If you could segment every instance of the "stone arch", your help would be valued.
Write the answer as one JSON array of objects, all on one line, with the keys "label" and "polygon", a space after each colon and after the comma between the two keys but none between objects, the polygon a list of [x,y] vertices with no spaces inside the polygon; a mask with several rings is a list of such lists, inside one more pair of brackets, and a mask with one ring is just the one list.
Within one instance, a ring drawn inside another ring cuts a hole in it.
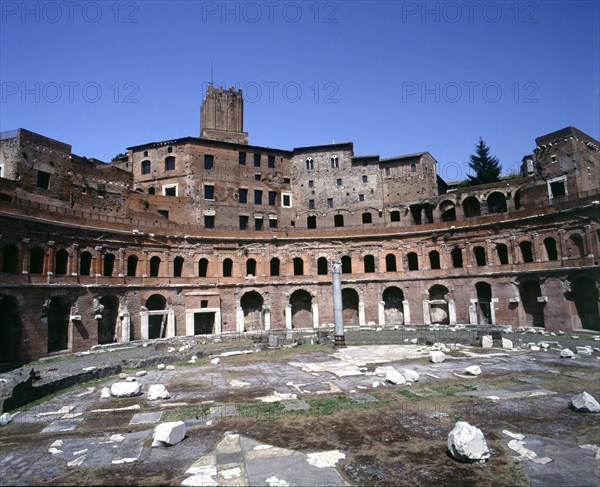
[{"label": "stone arch", "polygon": [[273,276],[279,276],[280,274],[280,268],[281,264],[280,263],[280,259],[276,257],[273,257],[270,261],[270,275]]},{"label": "stone arch", "polygon": [[449,320],[448,297],[449,291],[447,287],[441,284],[437,284],[430,287],[428,292],[429,296],[431,324],[448,324]]},{"label": "stone arch", "polygon": [[573,233],[568,239],[567,241],[568,257],[573,258],[581,258],[585,257],[585,250],[583,238],[577,233]]},{"label": "stone arch", "polygon": [[396,255],[392,253],[388,253],[385,258],[386,264],[386,272],[397,272],[397,266]]},{"label": "stone arch", "polygon": [[79,274],[82,276],[91,276],[92,256],[91,252],[87,251],[83,251],[80,255],[80,259]]},{"label": "stone arch", "polygon": [[519,293],[525,315],[526,326],[545,327],[544,314],[544,303],[537,299],[542,297],[540,285],[537,281],[527,280],[519,284]]},{"label": "stone arch", "polygon": [[[148,338],[150,339],[161,338],[165,336],[167,317],[167,313],[151,314],[148,315]],[[153,294],[146,299],[145,306],[148,311],[166,311],[167,302],[166,298],[160,294]]]},{"label": "stone arch", "polygon": [[477,299],[477,324],[492,324],[493,320],[492,319],[492,289],[490,284],[486,282],[480,281],[475,284]]},{"label": "stone arch", "polygon": [[382,299],[384,303],[384,317],[386,325],[404,325],[403,301],[405,300],[403,290],[395,286],[389,286],[384,291],[382,295]]},{"label": "stone arch", "polygon": [[312,305],[312,297],[310,293],[302,289],[298,289],[292,293],[289,299],[289,302],[291,306],[292,318],[292,328],[310,328],[313,326]]},{"label": "stone arch", "polygon": [[161,260],[159,256],[152,256],[150,260],[150,277],[158,277],[160,272]]},{"label": "stone arch", "polygon": [[479,266],[486,266],[487,262],[485,248],[482,246],[475,246],[473,249],[473,253],[475,257],[476,265]]},{"label": "stone arch", "polygon": [[295,276],[300,276],[304,275],[304,262],[302,258],[300,257],[295,257],[293,260],[293,272]]},{"label": "stone arch", "polygon": [[98,344],[104,344],[113,343],[118,341],[117,334],[117,325],[119,310],[119,299],[113,295],[107,295],[99,298],[99,308],[96,313],[96,318],[98,322]]},{"label": "stone arch", "polygon": [[181,256],[176,256],[173,260],[173,277],[182,277],[183,268],[184,264],[184,258]]},{"label": "stone arch", "polygon": [[317,274],[320,275],[327,275],[328,273],[328,262],[327,258],[322,256],[318,258],[317,263]]},{"label": "stone arch", "polygon": [[436,250],[431,250],[428,255],[429,259],[430,269],[434,269],[433,270],[441,268],[440,263],[440,255],[438,251]]},{"label": "stone arch", "polygon": [[103,257],[103,276],[107,276],[108,277],[113,275],[114,269],[115,259],[116,261],[115,255],[111,253],[106,253]]},{"label": "stone arch", "polygon": [[0,364],[13,364],[19,362],[19,346],[22,330],[22,326],[18,302],[13,296],[0,296]]},{"label": "stone arch", "polygon": [[209,262],[207,258],[206,257],[202,257],[198,262],[198,276],[201,277],[207,277],[208,275]]},{"label": "stone arch", "polygon": [[54,271],[56,275],[66,275],[68,271],[69,254],[67,250],[63,248],[56,250],[55,261],[55,267]]},{"label": "stone arch", "polygon": [[418,256],[416,252],[410,252],[406,254],[407,266],[407,267],[409,271],[415,271],[419,270],[419,263]]},{"label": "stone arch", "polygon": [[575,279],[571,286],[573,298],[580,323],[582,328],[591,330],[600,331],[599,296],[598,289],[595,282],[589,277],[582,276]]},{"label": "stone arch", "polygon": [[375,264],[375,259],[373,255],[368,254],[363,257],[364,271],[366,273],[373,273],[376,271]]},{"label": "stone arch", "polygon": [[519,189],[515,192],[513,200],[514,201],[515,209],[520,209],[522,205],[521,202],[521,190]]},{"label": "stone arch", "polygon": [[519,248],[521,253],[522,263],[530,263],[534,261],[533,254],[533,246],[531,242],[527,240],[519,241]]},{"label": "stone arch", "polygon": [[67,350],[69,345],[69,328],[71,309],[71,304],[69,300],[66,296],[56,296],[51,298],[46,309],[46,313],[45,318],[47,323],[48,343],[48,353]]},{"label": "stone arch", "polygon": [[253,258],[249,258],[246,262],[246,275],[249,276],[256,276],[257,265],[257,261]]},{"label": "stone arch", "polygon": [[350,256],[346,255],[341,258],[342,270],[342,274],[352,273],[352,260]]},{"label": "stone arch", "polygon": [[45,258],[44,250],[40,247],[34,247],[30,249],[30,253],[29,274],[43,274],[44,270],[44,256]]},{"label": "stone arch", "polygon": [[137,271],[138,263],[139,259],[137,255],[133,254],[128,256],[127,261],[127,276],[130,277],[134,277],[137,275]]},{"label": "stone arch", "polygon": [[225,258],[222,265],[223,271],[223,277],[232,277],[233,261],[231,258]]},{"label": "stone arch", "polygon": [[467,218],[480,216],[481,213],[479,200],[473,196],[469,196],[464,200],[462,204],[465,217]]},{"label": "stone arch", "polygon": [[497,191],[496,191],[489,194],[487,198],[488,212],[489,214],[498,213],[503,213],[507,211],[507,204],[505,195]]},{"label": "stone arch", "polygon": [[241,297],[240,304],[243,311],[244,321],[244,331],[262,331],[264,328],[263,313],[263,308],[264,300],[260,293],[256,291],[248,291]]},{"label": "stone arch", "polygon": [[448,200],[444,200],[446,201],[441,202],[439,207],[441,215],[441,220],[444,222],[452,221],[456,221],[456,213],[455,202]]},{"label": "stone arch", "polygon": [[358,293],[355,289],[349,288],[344,288],[342,291],[342,298],[343,310],[344,326],[359,326],[359,297]]},{"label": "stone arch", "polygon": [[558,255],[556,241],[553,237],[546,237],[543,241],[545,253],[546,260],[550,261],[554,261],[558,260]]},{"label": "stone arch", "polygon": [[13,243],[9,243],[4,245],[2,251],[2,272],[7,273],[20,273],[19,264],[19,250],[17,246]]}]

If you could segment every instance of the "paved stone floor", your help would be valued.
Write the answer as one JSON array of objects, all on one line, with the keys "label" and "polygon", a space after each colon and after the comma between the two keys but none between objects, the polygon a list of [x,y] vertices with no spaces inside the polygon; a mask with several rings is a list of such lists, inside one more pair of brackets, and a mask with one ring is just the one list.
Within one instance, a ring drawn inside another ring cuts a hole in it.
[{"label": "paved stone floor", "polygon": [[[220,357],[220,363],[176,364],[174,370],[147,369],[147,374],[136,377],[135,370],[127,371],[142,387],[143,395],[130,398],[99,398],[102,388],[122,379],[115,377],[57,395],[17,414],[9,424],[0,429],[0,477],[2,485],[61,483],[74,468],[83,475],[81,483],[94,484],[94,468],[124,468],[142,464],[147,467],[148,479],[136,469],[136,478],[127,483],[156,483],[151,473],[156,469],[171,469],[172,485],[348,485],[352,483],[340,468],[340,462],[352,460],[353,451],[328,450],[302,451],[273,445],[242,434],[213,427],[236,418],[269,420],[268,404],[279,404],[286,414],[311,412],[312,398],[343,397],[357,404],[367,405],[379,402],[377,391],[402,390],[424,400],[443,396],[439,386],[447,381],[466,383],[475,379],[464,374],[464,367],[479,364],[486,377],[496,380],[508,374],[518,374],[519,385],[489,386],[479,378],[476,390],[452,392],[453,396],[475,400],[480,408],[488,407],[500,416],[503,409],[531,407],[550,411],[567,409],[569,394],[553,390],[549,376],[566,376],[591,384],[600,382],[600,353],[568,359],[559,359],[559,351],[485,350],[464,346],[451,346],[445,363],[433,364],[427,360],[428,348],[415,345],[350,346],[336,351],[324,347],[270,361],[267,355],[258,359],[239,360],[240,355],[230,354]],[[560,434],[545,435],[528,433],[520,440],[500,430],[496,432],[505,455],[520,460],[530,485],[598,485],[600,458],[598,445],[590,444],[579,424],[576,437],[568,433],[582,417],[574,412],[567,418],[574,424],[560,429]],[[187,438],[170,448],[150,448],[153,427],[177,411],[186,411]],[[407,368],[419,373],[419,388],[387,384],[381,372],[390,367],[400,372]],[[431,419],[454,416],[457,410],[429,407],[427,402],[416,402],[410,407],[421,405],[424,416]],[[148,401],[145,392],[151,384],[164,384],[172,395],[163,401]],[[599,415],[587,415],[592,428],[600,428]],[[438,455],[445,456],[445,444],[441,441]],[[108,484],[108,478],[96,478],[99,483]],[[587,390],[598,398],[599,389]]]}]

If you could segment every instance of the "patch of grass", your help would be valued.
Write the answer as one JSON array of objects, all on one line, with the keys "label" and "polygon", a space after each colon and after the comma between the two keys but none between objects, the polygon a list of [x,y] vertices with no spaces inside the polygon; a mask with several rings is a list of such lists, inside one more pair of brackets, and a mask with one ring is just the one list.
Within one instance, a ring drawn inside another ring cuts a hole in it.
[{"label": "patch of grass", "polygon": [[281,418],[287,412],[284,406],[279,402],[272,403],[245,403],[237,405],[238,414],[240,418],[253,419],[257,421],[274,421]]},{"label": "patch of grass", "polygon": [[412,401],[417,402],[425,401],[434,399],[434,400],[439,397],[437,396],[420,396],[415,394],[409,390],[403,389],[401,389],[396,391],[398,395],[400,395]]},{"label": "patch of grass", "polygon": [[198,405],[196,406],[187,406],[176,409],[166,411],[163,418],[163,421],[183,421],[187,419],[196,419],[208,416],[208,414],[211,406],[207,405]]}]

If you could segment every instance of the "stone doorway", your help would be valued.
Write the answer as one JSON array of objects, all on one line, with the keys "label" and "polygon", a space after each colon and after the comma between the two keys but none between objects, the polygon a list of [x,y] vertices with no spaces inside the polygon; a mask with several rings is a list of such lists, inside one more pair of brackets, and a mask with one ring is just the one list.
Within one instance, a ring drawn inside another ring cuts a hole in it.
[{"label": "stone doorway", "polygon": [[290,297],[290,303],[292,310],[292,328],[310,328],[313,326],[312,305],[312,296],[306,290],[296,290]]},{"label": "stone doorway", "polygon": [[347,288],[342,290],[343,315],[344,321],[344,326],[359,326],[359,296],[356,290]]},{"label": "stone doorway", "polygon": [[194,313],[194,335],[214,334],[215,316],[215,312],[202,312],[198,313]]},{"label": "stone doorway", "polygon": [[600,317],[598,308],[599,302],[599,294],[595,283],[592,279],[585,277],[580,277],[573,282],[572,287],[573,297],[581,326],[581,328],[600,331]]},{"label": "stone doorway", "polygon": [[21,332],[21,321],[19,313],[18,306],[16,299],[11,296],[0,297],[0,364],[12,364],[17,362],[19,357],[19,340]]},{"label": "stone doorway", "polygon": [[382,296],[384,303],[384,317],[386,325],[403,325],[404,323],[403,303],[404,299],[404,295],[402,290],[395,286],[392,286],[385,289]]},{"label": "stone doorway", "polygon": [[264,301],[261,295],[255,291],[251,291],[244,294],[241,299],[240,304],[243,311],[244,321],[244,331],[263,331],[263,307]]},{"label": "stone doorway", "polygon": [[71,305],[68,299],[62,296],[52,298],[47,309],[47,313],[48,347],[48,353],[60,351],[68,349],[68,334],[70,317]]}]

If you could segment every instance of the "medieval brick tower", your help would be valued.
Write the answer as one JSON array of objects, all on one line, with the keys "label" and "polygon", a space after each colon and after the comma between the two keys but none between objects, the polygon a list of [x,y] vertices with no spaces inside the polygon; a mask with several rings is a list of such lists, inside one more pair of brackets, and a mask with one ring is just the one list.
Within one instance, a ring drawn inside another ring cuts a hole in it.
[{"label": "medieval brick tower", "polygon": [[211,83],[203,99],[201,110],[201,117],[200,138],[243,144],[248,144],[248,133],[243,131],[243,98],[241,90],[235,91],[232,86],[229,90],[225,90],[221,87],[216,90]]}]

